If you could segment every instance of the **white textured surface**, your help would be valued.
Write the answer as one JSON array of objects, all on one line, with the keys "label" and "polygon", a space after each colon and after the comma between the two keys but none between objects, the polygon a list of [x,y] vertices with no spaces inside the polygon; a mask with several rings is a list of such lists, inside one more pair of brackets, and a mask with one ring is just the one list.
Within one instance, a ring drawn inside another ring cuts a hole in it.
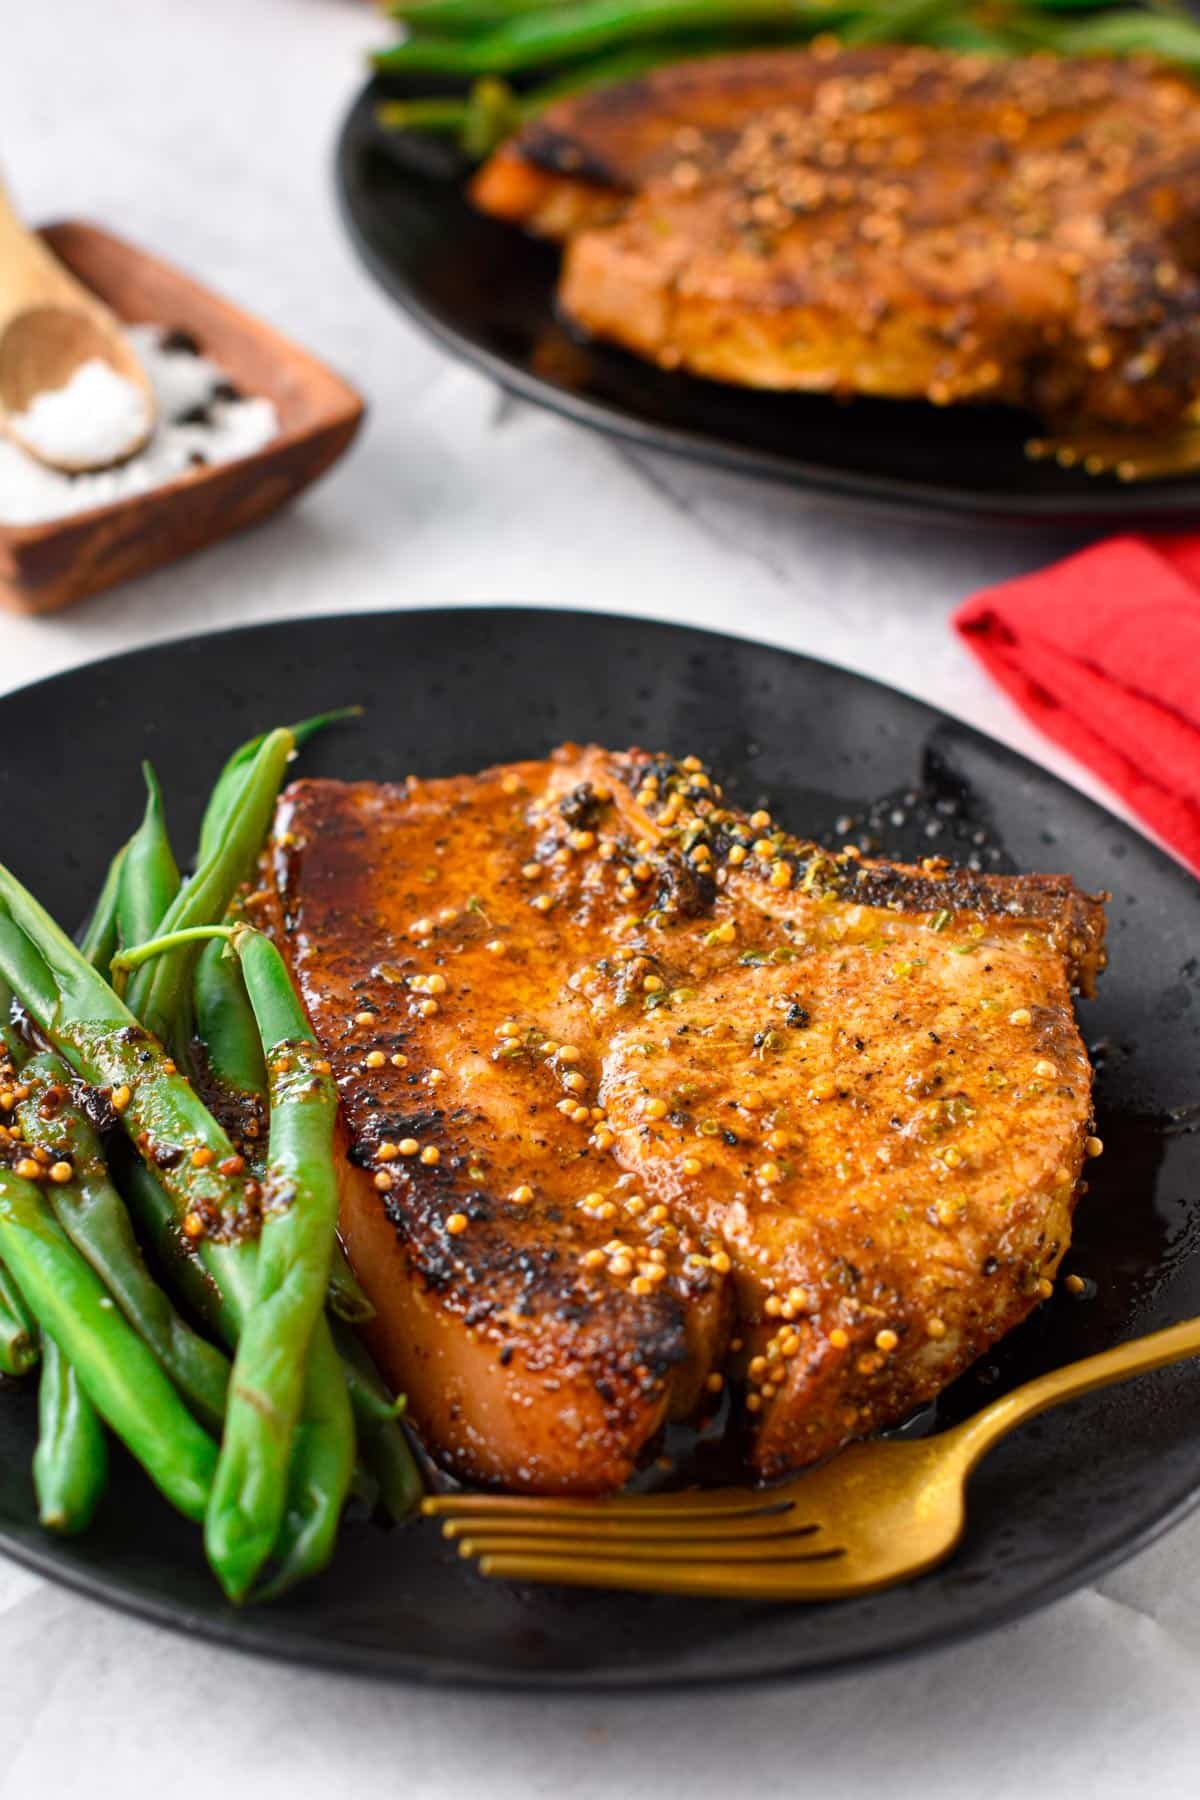
[{"label": "white textured surface", "polygon": [[[916,692],[1061,769],[956,645],[945,624],[950,606],[974,588],[1044,562],[1070,545],[1043,533],[895,526],[836,512],[823,502],[631,453],[500,398],[475,376],[457,369],[401,323],[355,265],[337,224],[328,173],[332,136],[378,22],[355,0],[210,0],[182,8],[156,0],[75,0],[15,7],[0,73],[4,171],[28,217],[92,216],[186,266],[328,357],[367,392],[373,413],[357,452],[297,509],[259,531],[51,621],[0,621],[0,690],[137,643],[253,619],[354,608],[511,600],[646,613],[712,625],[817,653]],[[419,1800],[742,1794],[848,1800],[881,1792],[930,1800],[1026,1800],[1030,1793],[1186,1800],[1200,1788],[1200,1521],[1193,1521],[1103,1583],[1018,1626],[945,1655],[808,1688],[647,1700],[526,1699],[389,1690],[239,1660],[89,1606],[0,1561],[0,1800],[169,1793],[173,1800],[322,1800],[395,1791]]]}]

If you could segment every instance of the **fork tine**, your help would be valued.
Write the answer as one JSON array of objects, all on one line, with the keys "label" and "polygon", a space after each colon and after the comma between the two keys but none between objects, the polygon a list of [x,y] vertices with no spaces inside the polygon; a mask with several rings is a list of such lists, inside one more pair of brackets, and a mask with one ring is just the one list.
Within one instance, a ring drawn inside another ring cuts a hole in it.
[{"label": "fork tine", "polygon": [[684,1538],[675,1543],[624,1538],[598,1544],[590,1536],[567,1538],[537,1535],[507,1537],[483,1535],[459,1539],[459,1555],[484,1559],[520,1557],[575,1558],[585,1561],[628,1563],[636,1562],[651,1568],[664,1563],[771,1563],[780,1567],[843,1556],[841,1547],[815,1547],[807,1536],[739,1539],[731,1540],[718,1537]]},{"label": "fork tine", "polygon": [[598,1500],[478,1493],[465,1493],[427,1496],[422,1503],[422,1512],[427,1516],[446,1518],[482,1514],[492,1517],[508,1513],[529,1522],[560,1518],[584,1521],[664,1515],[679,1519],[782,1511],[794,1504],[788,1491],[727,1488],[664,1494],[624,1495]]},{"label": "fork tine", "polygon": [[484,1536],[494,1539],[535,1535],[545,1539],[583,1540],[584,1544],[608,1540],[653,1543],[692,1541],[699,1536],[723,1542],[760,1538],[775,1542],[803,1535],[808,1539],[822,1531],[821,1525],[792,1510],[765,1514],[725,1514],[695,1518],[625,1516],[595,1520],[581,1520],[576,1517],[472,1514],[443,1521],[442,1532],[447,1539]]},{"label": "fork tine", "polygon": [[891,1585],[896,1576],[882,1579],[858,1572],[849,1558],[831,1558],[793,1564],[730,1568],[722,1563],[703,1562],[660,1564],[647,1561],[624,1562],[547,1556],[497,1555],[484,1556],[478,1564],[481,1573],[492,1578],[563,1585],[752,1600],[830,1600]]}]

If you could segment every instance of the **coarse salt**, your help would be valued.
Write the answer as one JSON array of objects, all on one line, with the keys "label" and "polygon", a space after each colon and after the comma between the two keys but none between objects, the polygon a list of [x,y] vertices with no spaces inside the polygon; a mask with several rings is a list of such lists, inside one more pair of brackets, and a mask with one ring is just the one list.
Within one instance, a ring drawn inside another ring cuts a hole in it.
[{"label": "coarse salt", "polygon": [[158,423],[145,449],[120,465],[72,476],[48,467],[10,441],[0,436],[0,525],[33,524],[69,516],[152,490],[202,465],[224,464],[255,453],[279,434],[278,416],[270,400],[237,395],[224,372],[178,333],[169,333],[156,326],[135,326],[127,332],[155,389]]},{"label": "coarse salt", "polygon": [[142,390],[100,358],[93,358],[78,366],[64,386],[38,392],[28,408],[10,421],[19,438],[50,463],[59,466],[103,467],[129,455],[146,435],[150,423]]}]

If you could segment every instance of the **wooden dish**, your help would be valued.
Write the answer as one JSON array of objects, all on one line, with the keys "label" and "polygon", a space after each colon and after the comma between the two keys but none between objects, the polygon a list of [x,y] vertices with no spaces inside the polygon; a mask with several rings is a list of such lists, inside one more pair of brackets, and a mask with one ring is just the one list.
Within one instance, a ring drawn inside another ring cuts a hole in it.
[{"label": "wooden dish", "polygon": [[323,363],[262,322],[209,291],[187,275],[96,226],[70,220],[46,227],[41,236],[67,267],[127,324],[153,323],[187,331],[242,391],[271,400],[279,414],[279,434],[259,451],[229,463],[200,466],[152,490],[61,519],[26,525],[0,525],[0,603],[11,610],[34,614],[58,610],[103,589],[174,560],[262,520],[322,475],[352,442],[365,409],[361,396]]}]

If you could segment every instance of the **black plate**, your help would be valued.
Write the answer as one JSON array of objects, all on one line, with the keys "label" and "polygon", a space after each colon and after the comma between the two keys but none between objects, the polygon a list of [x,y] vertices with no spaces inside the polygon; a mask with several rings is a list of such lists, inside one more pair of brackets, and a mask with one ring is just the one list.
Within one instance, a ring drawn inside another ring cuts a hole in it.
[{"label": "black plate", "polygon": [[997,407],[937,408],[922,404],[761,393],[664,371],[611,347],[583,344],[565,334],[554,311],[559,252],[473,210],[463,195],[464,164],[441,141],[383,131],[375,124],[374,107],[381,96],[405,91],[396,81],[375,81],[359,96],[346,120],[336,152],[337,189],[350,236],[368,268],[405,311],[455,354],[531,401],[640,445],[822,491],[860,505],[935,518],[949,512],[1009,523],[1030,520],[1106,529],[1195,518],[1200,512],[1200,480],[1183,478],[1131,486],[1026,458],[1024,445],[1040,428],[1030,416]]},{"label": "black plate", "polygon": [[[0,814],[4,855],[64,920],[84,913],[107,857],[140,810],[139,758],[152,756],[165,783],[177,842],[191,842],[205,787],[230,744],[268,724],[355,698],[369,708],[362,724],[326,734],[304,756],[311,771],[378,778],[457,771],[543,751],[566,736],[694,751],[724,771],[739,802],[768,801],[801,832],[873,834],[891,852],[943,851],[993,867],[1069,869],[1089,888],[1112,888],[1112,966],[1083,1020],[1099,1059],[1099,1127],[1108,1145],[1081,1211],[1070,1267],[1099,1283],[1095,1299],[1056,1298],[942,1400],[937,1414],[946,1423],[1036,1372],[1200,1311],[1198,1074],[1200,913],[1194,882],[1136,834],[1034,766],[919,704],[850,674],[777,650],[667,625],[570,613],[473,609],[288,622],[154,648],[70,673],[0,700]],[[972,1484],[968,1538],[948,1567],[884,1595],[807,1609],[495,1586],[472,1573],[424,1522],[390,1534],[365,1520],[348,1522],[333,1569],[281,1605],[238,1613],[224,1604],[204,1564],[198,1532],[171,1514],[123,1459],[92,1533],[72,1544],[48,1541],[35,1526],[27,1467],[34,1443],[34,1393],[15,1386],[0,1395],[0,1545],[22,1562],[116,1605],[245,1649],[397,1677],[553,1686],[646,1686],[813,1672],[945,1642],[1022,1614],[1096,1574],[1181,1516],[1200,1495],[1200,1364],[1152,1375],[1032,1423],[989,1458]]]}]

